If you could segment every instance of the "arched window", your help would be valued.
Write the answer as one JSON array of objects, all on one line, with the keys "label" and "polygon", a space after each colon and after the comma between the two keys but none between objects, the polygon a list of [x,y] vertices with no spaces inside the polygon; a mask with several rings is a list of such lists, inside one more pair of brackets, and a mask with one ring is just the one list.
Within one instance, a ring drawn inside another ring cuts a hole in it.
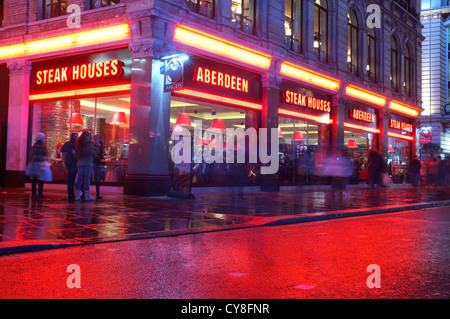
[{"label": "arched window", "polygon": [[398,71],[398,52],[397,43],[394,37],[391,37],[391,74],[390,78],[391,82],[391,89],[397,92],[399,90],[398,87],[399,76]]},{"label": "arched window", "polygon": [[411,69],[411,57],[410,50],[408,45],[405,46],[404,59],[404,87],[405,93],[409,98],[411,95],[411,82],[412,84],[411,78],[412,74]]},{"label": "arched window", "polygon": [[328,49],[328,5],[326,0],[315,0],[314,17],[314,42],[313,44],[314,48],[314,52],[316,53],[318,60],[322,62],[327,63]]},{"label": "arched window", "polygon": [[348,49],[347,62],[350,73],[354,75],[358,75],[358,67],[359,63],[358,58],[358,23],[356,15],[354,10],[350,9],[348,13]]},{"label": "arched window", "polygon": [[301,39],[302,27],[301,29],[302,21],[302,0],[285,0],[285,39],[286,45],[289,49],[294,50],[298,52],[301,51]]},{"label": "arched window", "polygon": [[376,83],[376,73],[377,72],[376,67],[376,37],[375,28],[370,28],[367,34],[367,64],[366,68],[367,74],[369,81]]}]

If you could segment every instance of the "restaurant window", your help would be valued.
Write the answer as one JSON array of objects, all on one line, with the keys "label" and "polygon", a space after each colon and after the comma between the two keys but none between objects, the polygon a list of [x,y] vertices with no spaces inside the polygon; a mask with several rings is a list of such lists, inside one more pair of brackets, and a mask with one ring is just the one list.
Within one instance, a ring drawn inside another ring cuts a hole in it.
[{"label": "restaurant window", "polygon": [[[57,151],[58,146],[68,141],[71,133],[76,132],[80,135],[85,131],[89,131],[92,136],[99,135],[102,142],[105,156],[101,161],[105,167],[104,182],[110,185],[122,185],[127,169],[129,138],[129,94],[117,95],[42,101],[33,103],[32,134],[33,138],[39,132],[46,134],[46,141],[49,160],[52,165],[53,179],[55,183],[67,183],[67,170],[62,156]],[[58,154],[55,158],[51,155]]]},{"label": "restaurant window", "polygon": [[[259,165],[250,159],[250,143],[257,144],[257,129],[260,116],[259,111],[245,109],[204,102],[178,97],[171,97],[170,120],[171,133],[181,133],[184,128],[189,130],[192,148],[190,167],[184,167],[171,161],[169,167],[174,185],[177,189],[177,183],[183,179],[182,175],[190,176],[192,187],[237,186],[254,186],[258,184],[259,178]],[[233,144],[228,142],[226,129],[237,129],[238,127],[244,130],[254,128],[255,135],[247,137],[243,145],[235,136]],[[169,142],[169,148],[173,158],[174,146],[179,140],[175,139]],[[238,160],[238,152],[245,152],[245,163]],[[206,159],[208,152],[218,160],[210,161]],[[234,162],[226,158],[232,153],[234,157]],[[195,135],[194,129],[199,131],[202,135]],[[209,135],[210,129],[214,129],[214,134]]]},{"label": "restaurant window", "polygon": [[94,9],[109,6],[114,5],[120,3],[120,0],[90,0],[90,9]]},{"label": "restaurant window", "polygon": [[358,67],[359,63],[358,58],[358,23],[356,15],[354,10],[350,9],[348,13],[348,45],[347,62],[348,68],[350,73],[356,76],[358,75]]},{"label": "restaurant window", "polygon": [[70,2],[69,0],[44,0],[43,3],[43,18],[46,19],[52,18],[65,15],[67,14],[67,7],[69,6]]},{"label": "restaurant window", "polygon": [[409,98],[411,95],[411,59],[410,50],[408,45],[405,46],[404,61],[404,82],[403,84],[405,93]]},{"label": "restaurant window", "polygon": [[374,84],[376,81],[376,37],[375,28],[369,28],[369,30],[367,34],[367,63],[366,68],[367,74],[369,81],[373,82]]},{"label": "restaurant window", "polygon": [[398,90],[398,82],[399,78],[398,69],[398,62],[397,64],[398,58],[398,52],[397,43],[394,37],[391,37],[391,73],[390,78],[392,91],[393,90],[397,92]]},{"label": "restaurant window", "polygon": [[189,9],[190,10],[194,12],[210,18],[213,18],[214,14],[214,0],[186,0],[186,3]]},{"label": "restaurant window", "polygon": [[328,7],[326,0],[315,0],[314,17],[314,37],[313,48],[318,60],[322,62],[327,63],[328,55]]},{"label": "restaurant window", "polygon": [[232,0],[232,21],[235,27],[245,32],[253,34],[254,32],[255,7],[255,0]]},{"label": "restaurant window", "polygon": [[365,177],[368,169],[368,154],[370,150],[374,149],[375,137],[373,133],[369,133],[357,130],[349,129],[344,130],[344,137],[345,153],[350,159],[352,163],[353,169],[353,173],[349,181],[353,183],[359,182],[363,182],[367,181],[367,177]]},{"label": "restaurant window", "polygon": [[302,21],[302,0],[285,0],[285,25],[284,23],[285,31],[285,40],[286,46],[290,49],[298,52],[301,51],[301,39],[302,27],[301,29]]},{"label": "restaurant window", "polygon": [[396,138],[388,137],[388,155],[387,166],[388,174],[392,177],[393,182],[397,183],[401,183],[406,182],[407,175],[408,159],[409,147],[410,143],[408,141]]}]

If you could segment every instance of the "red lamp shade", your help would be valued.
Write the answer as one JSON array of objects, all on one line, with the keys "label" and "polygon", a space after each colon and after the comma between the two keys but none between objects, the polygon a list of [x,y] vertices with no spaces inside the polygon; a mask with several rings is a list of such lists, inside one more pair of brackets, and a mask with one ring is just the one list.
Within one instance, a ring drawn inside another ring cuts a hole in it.
[{"label": "red lamp shade", "polygon": [[211,124],[211,129],[226,130],[224,123],[222,119],[213,119],[212,126]]},{"label": "red lamp shade", "polygon": [[282,132],[280,127],[279,126],[278,132],[278,136],[279,138],[283,138]]},{"label": "red lamp shade", "polygon": [[295,131],[294,135],[293,136],[293,140],[296,141],[304,141],[304,137],[302,132],[300,131]]},{"label": "red lamp shade", "polygon": [[389,145],[388,148],[388,152],[390,153],[394,152],[393,146],[391,145]]},{"label": "red lamp shade", "polygon": [[68,124],[69,126],[72,119],[72,126],[77,126],[81,127],[84,126],[84,122],[81,114],[79,113],[73,113],[71,117],[68,122]]},{"label": "red lamp shade", "polygon": [[192,126],[191,121],[188,113],[179,113],[176,121],[175,125],[186,126]]},{"label": "red lamp shade", "polygon": [[215,139],[213,139],[210,144],[210,147],[218,148],[219,146],[219,144],[217,140]]},{"label": "red lamp shade", "polygon": [[197,145],[201,146],[208,145],[211,141],[208,139],[202,138],[198,138],[197,143]]},{"label": "red lamp shade", "polygon": [[126,125],[128,124],[126,116],[127,115],[123,112],[115,112],[112,121],[109,123],[112,125]]},{"label": "red lamp shade", "polygon": [[350,148],[357,148],[358,146],[356,140],[352,139],[348,141],[347,147]]}]

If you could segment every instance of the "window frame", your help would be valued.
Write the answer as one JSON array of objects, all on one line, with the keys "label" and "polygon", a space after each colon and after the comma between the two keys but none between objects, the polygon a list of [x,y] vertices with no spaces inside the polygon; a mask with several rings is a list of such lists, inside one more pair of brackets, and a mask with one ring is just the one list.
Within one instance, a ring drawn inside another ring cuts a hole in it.
[{"label": "window frame", "polygon": [[[67,15],[67,12],[63,13],[62,12],[61,8],[63,3],[67,3],[67,6],[70,4],[70,0],[43,0],[42,3],[42,16],[43,20],[54,18],[62,16]],[[55,15],[52,15],[52,7],[54,6],[58,7],[56,9],[57,11]],[[47,13],[47,7],[49,7],[48,16]],[[66,8],[67,11],[67,7]]]},{"label": "window frame", "polygon": [[[375,28],[371,28],[367,33],[367,63],[366,68],[368,78],[372,83],[376,83],[377,81],[377,52],[376,33]],[[373,52],[373,57],[372,54],[372,50]],[[367,69],[368,65],[369,69]]]},{"label": "window frame", "polygon": [[[348,22],[347,26],[348,32],[347,46],[348,50],[347,57],[347,63],[349,71],[352,75],[358,76],[359,70],[359,47],[358,42],[359,38],[358,29],[358,19],[354,10],[350,9],[348,12]],[[353,14],[355,21],[353,22],[351,18],[351,13]],[[355,57],[356,59],[355,63],[352,62]],[[350,62],[349,60],[350,57]]]},{"label": "window frame", "polygon": [[[317,37],[318,47],[313,47],[314,53],[316,54],[318,61],[322,62],[326,64],[328,63],[328,8],[328,4],[326,0],[316,0],[314,4],[314,26],[318,17],[317,26],[319,27],[317,32],[319,36],[323,34],[325,39],[321,39],[321,37]],[[323,15],[325,18],[325,32],[321,32],[321,28],[322,24],[321,21]],[[322,57],[321,52],[322,47],[326,47],[323,53],[324,57]],[[316,2],[320,2],[325,1],[325,6]],[[314,42],[316,42],[316,35],[314,35]],[[316,33],[315,30],[315,25],[314,28],[314,33]],[[316,9],[317,11],[317,17],[316,17]],[[325,42],[325,45],[321,44]]]},{"label": "window frame", "polygon": [[[215,15],[216,0],[197,0],[197,2],[195,4],[193,1],[189,0],[185,0],[187,6],[189,10],[196,13],[211,19],[213,19]],[[201,12],[201,4],[202,2],[206,2],[211,4],[210,16]],[[194,6],[191,7],[188,3],[194,4],[196,9],[192,10],[194,7]]]},{"label": "window frame", "polygon": [[[399,83],[399,78],[398,51],[398,46],[397,41],[393,35],[391,38],[391,51],[390,49],[391,57],[391,65],[390,69],[391,73],[391,89],[395,92],[399,92],[399,88],[398,81]],[[395,44],[395,49],[393,45],[393,44]]]},{"label": "window frame", "polygon": [[[232,21],[235,27],[240,30],[249,34],[254,34],[255,32],[255,27],[256,5],[256,1],[254,0],[233,0],[232,3],[232,7],[230,8],[233,8],[233,3],[237,3],[237,1],[239,1],[240,9],[241,13],[237,13],[232,11]],[[244,22],[245,19],[248,19],[251,23],[250,22],[251,28],[251,30],[246,30],[246,25]],[[246,18],[244,12],[249,10],[248,15],[249,18]],[[235,17],[239,17],[239,23],[240,24],[236,23],[237,19],[235,19]],[[248,5],[247,9],[245,6],[246,2]],[[252,12],[249,11],[251,10]]]},{"label": "window frame", "polygon": [[[303,0],[286,0],[285,3],[286,5],[286,2],[290,3],[291,12],[291,16],[287,16],[287,9],[285,5],[285,29],[286,31],[286,23],[291,27],[291,34],[287,35],[285,31],[285,44],[288,49],[298,52],[302,52],[302,34],[303,12]],[[295,19],[297,16],[298,13],[298,20]],[[290,19],[290,24],[288,20],[288,19]]]}]

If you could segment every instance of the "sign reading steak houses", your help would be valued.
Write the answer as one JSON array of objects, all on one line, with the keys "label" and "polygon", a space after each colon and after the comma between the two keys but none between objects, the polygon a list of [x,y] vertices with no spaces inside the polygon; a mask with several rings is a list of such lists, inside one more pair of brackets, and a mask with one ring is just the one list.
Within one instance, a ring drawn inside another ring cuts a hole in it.
[{"label": "sign reading steak houses", "polygon": [[57,83],[61,83],[89,79],[99,79],[107,77],[119,77],[124,73],[122,68],[123,62],[116,59],[111,61],[105,61],[96,63],[78,64],[77,65],[37,70],[36,73],[36,85],[43,85]]},{"label": "sign reading steak houses", "polygon": [[331,102],[329,101],[313,97],[291,91],[283,91],[281,94],[282,98],[282,102],[288,104],[305,107],[315,110],[329,113],[331,110]]},{"label": "sign reading steak houses", "polygon": [[398,121],[393,119],[390,119],[389,122],[389,127],[394,129],[401,130],[407,132],[412,133],[413,129],[413,128],[412,124]]}]

